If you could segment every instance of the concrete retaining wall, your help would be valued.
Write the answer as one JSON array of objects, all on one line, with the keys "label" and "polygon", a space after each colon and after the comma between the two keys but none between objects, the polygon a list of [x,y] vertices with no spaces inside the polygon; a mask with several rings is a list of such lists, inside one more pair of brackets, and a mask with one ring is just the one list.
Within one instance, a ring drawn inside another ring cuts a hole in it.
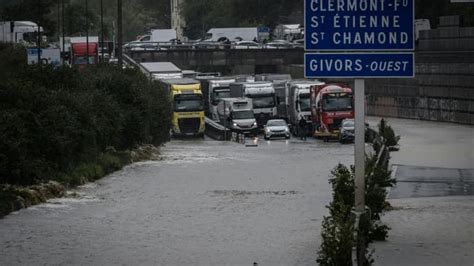
[{"label": "concrete retaining wall", "polygon": [[368,114],[373,115],[437,121],[470,124],[474,124],[474,28],[461,28],[457,26],[453,18],[446,17],[441,19],[441,26],[437,29],[421,32],[416,52],[416,75],[414,79],[375,79],[366,81],[367,104]]}]

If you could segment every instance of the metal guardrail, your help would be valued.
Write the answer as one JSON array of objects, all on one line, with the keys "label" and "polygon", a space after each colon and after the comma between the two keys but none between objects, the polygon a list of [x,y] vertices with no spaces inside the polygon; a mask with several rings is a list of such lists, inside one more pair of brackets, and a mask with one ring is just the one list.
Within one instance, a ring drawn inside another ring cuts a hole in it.
[{"label": "metal guardrail", "polygon": [[219,50],[224,49],[247,50],[263,50],[286,49],[303,49],[303,47],[299,44],[280,42],[270,42],[266,44],[258,44],[258,46],[247,44],[230,43],[214,42],[183,42],[179,43],[173,42],[140,42],[131,42],[123,46],[124,51],[130,52],[153,51],[166,51],[171,50],[175,51],[184,50]]},{"label": "metal guardrail", "polygon": [[229,129],[207,117],[205,117],[205,134],[210,137],[217,140],[230,140],[231,138],[231,133],[230,129]]}]

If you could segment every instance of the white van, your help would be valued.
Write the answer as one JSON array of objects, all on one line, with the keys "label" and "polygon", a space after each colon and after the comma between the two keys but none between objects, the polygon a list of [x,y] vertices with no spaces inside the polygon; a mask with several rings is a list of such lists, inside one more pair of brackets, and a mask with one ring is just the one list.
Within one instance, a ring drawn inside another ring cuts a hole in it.
[{"label": "white van", "polygon": [[258,39],[258,33],[256,27],[249,27],[247,28],[213,28],[208,31],[206,37],[204,41],[219,42],[224,41],[227,39],[231,41],[250,41]]}]

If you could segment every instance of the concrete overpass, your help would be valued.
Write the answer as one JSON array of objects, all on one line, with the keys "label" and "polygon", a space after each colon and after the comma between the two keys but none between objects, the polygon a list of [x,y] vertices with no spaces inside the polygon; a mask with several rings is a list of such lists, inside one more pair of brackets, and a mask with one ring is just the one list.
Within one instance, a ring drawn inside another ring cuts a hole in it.
[{"label": "concrete overpass", "polygon": [[153,51],[131,51],[127,53],[131,58],[137,62],[172,62],[182,69],[190,69],[203,72],[210,71],[218,71],[225,74],[273,73],[282,72],[282,70],[292,65],[302,65],[304,62],[304,49],[293,48],[291,49],[173,49]]}]

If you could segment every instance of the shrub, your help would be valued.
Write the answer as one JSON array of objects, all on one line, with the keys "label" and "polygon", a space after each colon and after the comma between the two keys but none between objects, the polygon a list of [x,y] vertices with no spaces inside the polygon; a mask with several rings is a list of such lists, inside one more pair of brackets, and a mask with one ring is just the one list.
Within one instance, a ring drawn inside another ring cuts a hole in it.
[{"label": "shrub", "polygon": [[388,125],[384,119],[381,119],[380,123],[379,124],[379,135],[383,137],[384,141],[384,144],[389,147],[392,147],[397,146],[400,139],[400,136],[396,136],[394,132],[394,131],[390,125]]},{"label": "shrub", "polygon": [[[363,265],[371,265],[373,261],[372,257],[368,250],[369,243],[387,239],[389,227],[380,222],[383,212],[387,210],[387,201],[386,203],[387,192],[386,188],[391,187],[395,184],[395,180],[391,176],[391,172],[389,169],[389,152],[385,149],[375,140],[372,145],[376,153],[374,154],[366,155],[365,170],[365,203],[368,209],[367,213],[361,216],[358,228],[354,228],[354,217],[352,213],[352,209],[355,201],[355,171],[354,167],[349,168],[341,164],[337,165],[331,173],[331,177],[329,181],[332,186],[333,192],[333,197],[332,201],[328,207],[330,215],[324,218],[322,225],[322,243],[318,255],[317,262],[321,265],[352,265],[351,254],[355,241],[361,241],[354,238],[354,233],[357,229],[359,236],[363,239],[365,259]],[[379,126],[379,130],[380,134],[392,134],[387,132],[393,132],[390,127],[386,125],[383,119]],[[398,142],[399,137],[395,138]]]},{"label": "shrub", "polygon": [[[91,66],[83,71],[74,68],[62,67],[55,70],[50,66],[27,65],[12,56],[24,53],[20,48],[8,46],[0,46],[0,61],[0,69],[8,70],[8,75],[2,75],[0,82],[0,146],[0,184],[30,185],[51,180],[59,180],[66,183],[80,184],[85,179],[95,179],[104,174],[121,168],[126,160],[126,156],[120,155],[120,151],[129,150],[143,144],[153,144],[158,145],[168,140],[170,120],[170,107],[168,95],[139,71],[131,69],[123,70],[109,65]],[[117,151],[114,157],[107,153],[108,146]]]}]

